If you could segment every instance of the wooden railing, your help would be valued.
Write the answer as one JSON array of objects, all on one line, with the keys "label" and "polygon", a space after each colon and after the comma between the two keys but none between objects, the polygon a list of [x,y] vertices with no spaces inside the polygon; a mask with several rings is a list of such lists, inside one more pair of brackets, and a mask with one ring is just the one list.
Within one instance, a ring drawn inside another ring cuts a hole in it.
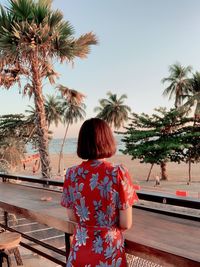
[{"label": "wooden railing", "polygon": [[[126,237],[125,244],[126,252],[130,254],[140,258],[142,263],[143,260],[147,260],[148,262],[132,266],[161,266],[165,267],[169,266],[186,267],[195,267],[200,266],[200,258],[196,260],[192,258],[184,257],[184,255],[176,255],[176,253],[171,253],[152,246],[147,245],[144,243],[135,242]],[[156,194],[157,193],[151,194],[144,191],[139,191],[137,192],[139,199],[161,203],[172,205],[181,206],[196,209],[200,209],[200,201],[194,199],[188,198],[183,198],[170,195],[162,193]],[[24,182],[30,187],[35,187],[37,184],[42,190],[55,191],[52,187],[62,187],[64,182],[58,181],[50,180],[34,178],[35,177],[18,176],[6,174],[0,174],[0,178],[5,182],[11,180],[19,180]],[[63,251],[56,248],[48,245],[23,233],[21,233],[24,238],[34,243],[44,247],[61,255],[64,255]],[[65,262],[58,260],[46,253],[28,245],[22,242],[21,245],[53,261],[62,266],[65,266]],[[178,213],[170,213],[168,210],[166,214],[175,217],[183,218],[192,220],[196,221],[200,221],[200,218],[195,216],[188,216],[182,213],[183,217]],[[5,210],[5,223],[1,223],[0,226],[10,231],[17,231],[8,225],[7,214],[10,210]],[[70,241],[70,235],[66,232],[65,237],[66,252],[69,253]],[[164,211],[157,210],[149,208],[145,208],[158,213],[163,213]],[[49,186],[50,188],[43,188],[41,185]],[[137,208],[144,208],[146,207],[137,206]],[[21,213],[20,208],[16,213]],[[1,203],[0,206],[1,209]]]}]

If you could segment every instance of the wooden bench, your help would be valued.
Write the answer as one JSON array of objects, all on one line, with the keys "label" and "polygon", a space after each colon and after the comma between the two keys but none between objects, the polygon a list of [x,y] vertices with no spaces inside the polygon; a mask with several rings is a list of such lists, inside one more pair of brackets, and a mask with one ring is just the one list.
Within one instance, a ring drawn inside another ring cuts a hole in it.
[{"label": "wooden bench", "polygon": [[23,264],[19,251],[18,247],[21,240],[21,235],[17,233],[6,232],[2,232],[1,234],[0,232],[0,267],[2,267],[3,262],[4,258],[7,262],[7,266],[10,267],[11,265],[11,260],[10,256],[12,253],[14,254],[17,265],[23,265]]}]

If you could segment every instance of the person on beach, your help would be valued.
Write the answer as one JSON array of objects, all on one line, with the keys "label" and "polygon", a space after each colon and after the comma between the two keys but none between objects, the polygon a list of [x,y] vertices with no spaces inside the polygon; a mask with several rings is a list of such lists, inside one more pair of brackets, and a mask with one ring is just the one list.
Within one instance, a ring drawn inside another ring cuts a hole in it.
[{"label": "person on beach", "polygon": [[33,175],[37,172],[38,172],[38,171],[40,167],[40,160],[38,161],[37,159],[34,164],[32,169]]},{"label": "person on beach", "polygon": [[37,162],[35,162],[32,168],[32,170],[33,176],[36,172],[36,166]]},{"label": "person on beach", "polygon": [[132,224],[132,206],[138,199],[133,186],[128,170],[122,165],[114,165],[105,160],[115,154],[116,150],[116,146],[114,137],[110,128],[106,122],[98,118],[93,118],[85,121],[81,127],[78,138],[77,154],[83,160],[81,164],[67,169],[61,201],[61,205],[67,208],[67,215],[70,220],[76,222],[76,226],[66,267],[95,267],[108,266],[123,267],[127,266],[125,255],[124,246],[123,231],[130,228]]},{"label": "person on beach", "polygon": [[26,167],[26,164],[24,162],[23,164],[23,168],[25,171]]},{"label": "person on beach", "polygon": [[155,186],[154,184],[155,187],[160,185],[160,177],[161,176],[157,175],[155,177]]}]

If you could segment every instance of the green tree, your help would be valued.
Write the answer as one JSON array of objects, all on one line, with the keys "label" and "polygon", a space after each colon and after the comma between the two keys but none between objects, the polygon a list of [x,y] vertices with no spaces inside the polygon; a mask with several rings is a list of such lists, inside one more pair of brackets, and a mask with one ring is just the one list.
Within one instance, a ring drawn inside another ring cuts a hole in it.
[{"label": "green tree", "polygon": [[74,38],[74,32],[72,27],[68,21],[64,21],[62,13],[59,10],[53,11],[51,5],[51,0],[9,0],[9,4],[8,8],[1,6],[0,9],[0,85],[8,89],[16,83],[20,86],[20,79],[25,76],[28,81],[24,88],[24,92],[34,96],[34,100],[36,112],[36,123],[39,145],[39,151],[41,159],[41,168],[43,177],[48,179],[51,175],[51,171],[48,150],[48,132],[45,114],[44,99],[42,90],[43,80],[47,77],[52,84],[57,76],[53,66],[52,61],[56,59],[62,62],[72,62],[76,57],[85,58],[88,54],[90,50],[90,45],[95,45],[97,42],[95,35],[91,32],[81,36],[77,39]]},{"label": "green tree", "polygon": [[[179,64],[177,64],[170,66],[170,78],[164,78],[162,82],[166,82],[170,83],[169,87],[164,90],[164,95],[169,95],[171,99],[173,96],[175,99],[175,105],[178,109],[178,110],[183,116],[187,115],[191,112],[191,108],[195,107],[194,113],[194,117],[193,126],[194,127],[190,126],[190,132],[185,132],[184,139],[187,139],[187,143],[190,144],[190,148],[185,150],[183,154],[184,154],[184,159],[189,165],[189,184],[191,180],[191,164],[198,161],[199,154],[198,150],[199,148],[198,141],[198,137],[195,133],[199,123],[200,113],[200,72],[193,73],[191,78],[188,77],[188,75],[191,71],[191,66],[185,68]],[[181,103],[185,100],[184,104]],[[188,135],[191,138],[187,138]]]},{"label": "green tree", "polygon": [[190,92],[190,82],[188,76],[192,69],[192,67],[190,66],[184,67],[179,63],[175,63],[177,64],[170,65],[169,68],[169,73],[170,73],[169,77],[165,78],[162,79],[162,83],[167,83],[168,85],[168,87],[164,90],[163,95],[165,96],[169,96],[169,99],[175,98],[175,102],[174,104],[176,108],[180,106],[181,105],[183,100]]},{"label": "green tree", "polygon": [[14,170],[17,166],[21,165],[21,160],[24,158],[25,154],[25,144],[22,139],[10,137],[5,137],[7,138],[0,138],[0,166],[1,164],[2,163],[7,162],[10,169],[11,170],[5,170],[7,171]]},{"label": "green tree", "polygon": [[188,184],[190,184],[192,180],[191,171],[192,163],[198,163],[200,160],[200,120],[197,121],[199,122],[194,124],[195,119],[192,116],[191,118],[187,118],[187,123],[182,125],[182,127],[177,130],[175,134],[176,142],[177,142],[183,145],[178,149],[174,150],[170,153],[169,158],[171,161],[181,163],[179,162],[184,162],[188,164]]},{"label": "green tree", "polygon": [[[155,109],[156,113],[150,116],[144,113],[140,115],[133,113],[130,125],[126,127],[126,131],[122,140],[125,144],[125,149],[123,153],[131,155],[133,159],[139,158],[141,163],[151,163],[151,170],[153,165],[156,164],[160,165],[161,169],[161,179],[167,180],[168,176],[167,174],[166,165],[168,161],[173,159],[173,161],[178,162],[185,159],[182,153],[183,150],[188,148],[190,144],[186,142],[183,142],[183,138],[180,129],[187,123],[191,122],[191,118],[187,118],[183,117],[178,111],[173,109],[168,112],[164,108]],[[150,176],[150,171],[147,180],[148,181]]]},{"label": "green tree", "polygon": [[77,122],[79,120],[83,120],[86,114],[85,111],[86,106],[83,102],[85,96],[81,93],[73,89],[70,89],[62,85],[58,85],[57,87],[59,90],[61,94],[60,100],[61,102],[61,106],[62,120],[63,122],[66,126],[64,135],[59,155],[58,170],[58,174],[61,174],[61,160],[63,157],[63,149],[66,142],[67,133],[70,125]]},{"label": "green tree", "polygon": [[[11,169],[15,168],[16,166],[21,165],[21,161],[24,157],[26,152],[26,144],[30,143],[35,144],[38,140],[35,129],[34,121],[28,118],[22,114],[9,114],[0,116],[0,165],[7,163],[5,166],[9,167]],[[8,172],[8,167],[7,170]]]},{"label": "green tree", "polygon": [[31,119],[22,114],[6,114],[8,115],[4,115],[0,116],[0,138],[12,137],[13,138],[18,138],[24,141],[24,143],[35,142],[38,138],[36,134],[34,120]]},{"label": "green tree", "polygon": [[[190,107],[195,107],[194,114],[194,119],[193,128],[191,128],[190,132],[193,136],[190,140],[191,147],[186,151],[186,156],[185,154],[186,161],[189,165],[189,177],[188,184],[190,184],[191,180],[191,164],[195,162],[198,162],[200,158],[200,72],[195,72],[190,80],[190,86],[191,94],[187,97],[188,99],[182,107],[180,107],[180,110],[187,110],[192,108]],[[196,108],[195,106],[196,103]]]},{"label": "green tree", "polygon": [[128,119],[129,112],[131,112],[131,108],[128,106],[124,104],[124,100],[128,97],[124,94],[122,95],[118,98],[117,99],[117,94],[113,94],[110,92],[107,93],[108,98],[106,99],[100,99],[99,102],[99,106],[94,109],[94,111],[98,113],[96,117],[100,118],[106,121],[110,126],[114,126],[114,128],[119,129]]}]

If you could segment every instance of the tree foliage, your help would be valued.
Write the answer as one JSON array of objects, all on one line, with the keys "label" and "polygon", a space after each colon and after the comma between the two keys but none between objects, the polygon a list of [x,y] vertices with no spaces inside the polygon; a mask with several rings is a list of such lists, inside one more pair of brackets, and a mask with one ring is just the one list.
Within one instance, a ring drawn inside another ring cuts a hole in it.
[{"label": "tree foliage", "polygon": [[7,115],[0,116],[0,157],[1,165],[5,163],[5,165],[10,167],[11,169],[15,167],[20,164],[25,155],[26,151],[26,144],[30,143],[33,145],[37,145],[38,139],[35,126],[34,121],[22,114],[9,114]]},{"label": "tree foliage", "polygon": [[182,161],[187,161],[189,157],[196,161],[200,156],[200,152],[196,146],[200,140],[200,130],[199,125],[193,126],[194,119],[192,118],[183,117],[181,113],[174,109],[172,109],[168,112],[163,107],[155,110],[157,112],[150,116],[144,113],[140,115],[133,112],[131,122],[127,128],[122,141],[126,144],[123,153],[131,155],[133,159],[139,159],[141,163],[159,164],[161,167],[162,178],[166,179],[167,177],[166,173],[162,169],[166,162],[171,161],[179,163]]}]

